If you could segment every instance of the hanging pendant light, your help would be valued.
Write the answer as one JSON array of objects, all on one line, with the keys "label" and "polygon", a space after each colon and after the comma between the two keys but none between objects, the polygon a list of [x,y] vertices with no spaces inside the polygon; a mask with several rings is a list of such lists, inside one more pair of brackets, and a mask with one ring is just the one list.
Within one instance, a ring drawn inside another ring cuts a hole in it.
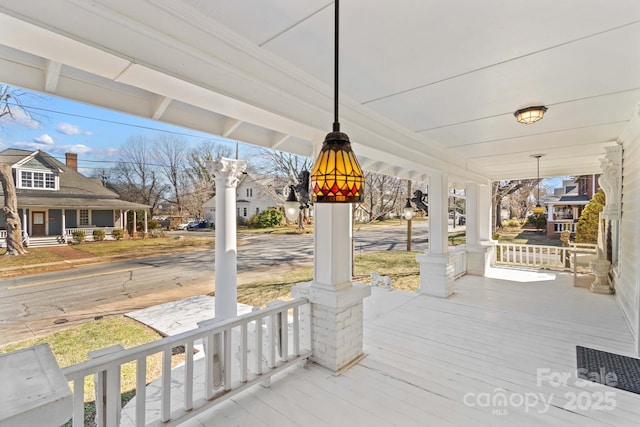
[{"label": "hanging pendant light", "polygon": [[356,157],[351,148],[349,137],[341,131],[338,116],[338,79],[339,69],[338,65],[339,29],[339,0],[335,0],[335,26],[334,31],[335,41],[334,52],[335,56],[334,71],[334,116],[333,131],[327,135],[311,173],[310,185],[311,201],[317,203],[361,203],[364,199],[364,175]]},{"label": "hanging pendant light", "polygon": [[545,155],[543,154],[535,154],[530,156],[537,159],[537,203],[534,209],[533,210],[534,215],[538,217],[542,215],[544,212],[544,210],[540,204],[540,179],[539,166],[540,158]]}]

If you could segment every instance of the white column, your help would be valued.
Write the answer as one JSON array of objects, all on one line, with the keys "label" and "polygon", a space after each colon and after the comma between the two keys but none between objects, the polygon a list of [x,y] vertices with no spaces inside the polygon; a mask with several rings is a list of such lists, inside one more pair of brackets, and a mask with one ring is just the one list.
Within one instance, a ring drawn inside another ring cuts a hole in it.
[{"label": "white column", "polygon": [[148,214],[146,210],[144,212],[144,236],[145,238],[148,237]]},{"label": "white column", "polygon": [[446,298],[454,293],[454,266],[448,251],[448,177],[444,175],[434,175],[429,177],[428,193],[429,197],[429,253],[417,255],[416,259],[420,266],[420,293]]},{"label": "white column", "polygon": [[467,224],[466,233],[467,265],[467,273],[471,275],[485,276],[490,265],[492,257],[493,244],[489,238],[491,229],[491,202],[490,185],[479,185],[475,183],[470,183],[466,185],[467,206]]},{"label": "white column", "polygon": [[363,357],[363,301],[371,292],[371,286],[352,283],[352,204],[340,204],[315,203],[314,208],[314,281],[296,286],[291,290],[294,297],[307,297],[311,303],[311,324],[312,360],[336,373]]},{"label": "white column", "polygon": [[65,208],[62,208],[61,211],[62,232],[62,240],[63,238],[66,243],[66,216],[65,212],[66,212]]},{"label": "white column", "polygon": [[208,164],[215,177],[216,190],[215,245],[215,319],[223,319],[237,316],[237,260],[236,215],[236,190],[239,179],[247,167],[247,161],[229,159],[220,157]]},{"label": "white column", "polygon": [[550,203],[548,204],[548,208],[547,217],[548,221],[553,221],[555,220],[554,209],[554,204]]},{"label": "white column", "polygon": [[138,234],[137,231],[137,214],[136,210],[133,210],[133,218],[132,233],[132,237],[136,238]]},{"label": "white column", "polygon": [[22,220],[23,228],[23,233],[24,235],[28,235],[28,231],[27,216],[27,209],[23,209],[23,222]]}]

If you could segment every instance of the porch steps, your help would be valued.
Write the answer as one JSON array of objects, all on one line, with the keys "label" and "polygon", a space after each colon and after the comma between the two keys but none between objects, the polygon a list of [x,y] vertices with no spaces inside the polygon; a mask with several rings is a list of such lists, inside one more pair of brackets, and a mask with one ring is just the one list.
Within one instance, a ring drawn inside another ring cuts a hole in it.
[{"label": "porch steps", "polygon": [[62,245],[66,244],[63,239],[59,236],[44,236],[40,237],[29,237],[29,242],[28,247],[40,247],[55,246]]}]

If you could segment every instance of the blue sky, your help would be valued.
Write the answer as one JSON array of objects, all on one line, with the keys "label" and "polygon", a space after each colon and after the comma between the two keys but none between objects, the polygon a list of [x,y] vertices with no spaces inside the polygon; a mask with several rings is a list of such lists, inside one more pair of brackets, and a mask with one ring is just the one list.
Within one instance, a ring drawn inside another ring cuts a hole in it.
[{"label": "blue sky", "polygon": [[[5,116],[0,119],[0,150],[7,148],[16,148],[28,150],[40,149],[63,161],[65,152],[73,152],[78,154],[79,168],[84,174],[90,174],[91,169],[101,167],[109,167],[119,160],[119,148],[130,137],[140,135],[151,136],[165,132],[183,136],[192,147],[207,140],[229,145],[235,151],[235,142],[219,137],[154,121],[38,93],[23,91],[24,95],[20,97],[21,102],[31,114],[31,119],[19,109],[14,109],[14,117]],[[241,144],[240,155],[250,149],[248,145]]]}]

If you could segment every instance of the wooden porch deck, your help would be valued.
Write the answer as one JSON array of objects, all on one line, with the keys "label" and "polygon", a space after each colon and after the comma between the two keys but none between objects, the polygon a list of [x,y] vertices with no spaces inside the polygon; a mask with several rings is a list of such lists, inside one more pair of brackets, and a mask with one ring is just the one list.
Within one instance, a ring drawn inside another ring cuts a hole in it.
[{"label": "wooden porch deck", "polygon": [[[457,293],[448,300],[376,288],[365,304],[365,359],[341,375],[335,376],[323,368],[311,364],[285,373],[268,388],[261,387],[235,397],[217,407],[186,422],[185,426],[538,426],[544,425],[563,426],[636,426],[640,424],[640,395],[597,384],[584,385],[576,376],[576,345],[632,356],[632,337],[613,296],[593,294],[586,289],[573,287],[571,274],[500,269],[493,269],[491,278],[466,276],[456,282]],[[566,375],[566,384],[553,383],[559,375]],[[546,375],[537,376],[542,368]]]}]

